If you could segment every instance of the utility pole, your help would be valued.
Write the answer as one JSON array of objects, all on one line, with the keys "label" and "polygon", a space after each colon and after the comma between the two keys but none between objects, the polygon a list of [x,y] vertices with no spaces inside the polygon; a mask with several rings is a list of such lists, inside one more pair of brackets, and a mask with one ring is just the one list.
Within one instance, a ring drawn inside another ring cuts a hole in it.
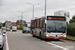
[{"label": "utility pole", "polygon": [[21,12],[23,11],[21,11],[17,11],[22,13],[21,18],[22,21],[23,19],[23,13],[28,12],[26,11]]},{"label": "utility pole", "polygon": [[46,0],[45,1],[45,18],[46,16]]},{"label": "utility pole", "polygon": [[34,18],[34,7],[35,5],[39,5],[40,3],[35,4],[29,3],[25,3],[28,4],[29,4],[33,6],[32,17],[33,20]]}]

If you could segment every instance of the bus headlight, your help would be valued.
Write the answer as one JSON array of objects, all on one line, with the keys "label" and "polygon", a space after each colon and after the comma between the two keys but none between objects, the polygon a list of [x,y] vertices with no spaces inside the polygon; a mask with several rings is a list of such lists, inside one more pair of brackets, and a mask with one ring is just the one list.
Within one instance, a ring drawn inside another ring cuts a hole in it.
[{"label": "bus headlight", "polygon": [[66,37],[66,35],[62,36],[65,37]]},{"label": "bus headlight", "polygon": [[46,36],[49,37],[48,33]]}]

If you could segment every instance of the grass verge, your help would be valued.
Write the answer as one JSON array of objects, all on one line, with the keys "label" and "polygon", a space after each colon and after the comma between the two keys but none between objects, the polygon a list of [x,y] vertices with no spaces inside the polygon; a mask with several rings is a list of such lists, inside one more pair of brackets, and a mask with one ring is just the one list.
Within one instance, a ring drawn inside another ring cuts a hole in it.
[{"label": "grass verge", "polygon": [[67,35],[67,38],[71,39],[75,39],[75,36],[73,36]]}]

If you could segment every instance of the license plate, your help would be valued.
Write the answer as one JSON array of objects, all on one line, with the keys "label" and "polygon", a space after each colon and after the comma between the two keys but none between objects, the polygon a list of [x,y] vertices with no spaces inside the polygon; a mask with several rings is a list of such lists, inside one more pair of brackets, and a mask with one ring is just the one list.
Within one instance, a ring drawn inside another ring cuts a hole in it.
[{"label": "license plate", "polygon": [[58,37],[55,37],[55,39],[58,39]]}]

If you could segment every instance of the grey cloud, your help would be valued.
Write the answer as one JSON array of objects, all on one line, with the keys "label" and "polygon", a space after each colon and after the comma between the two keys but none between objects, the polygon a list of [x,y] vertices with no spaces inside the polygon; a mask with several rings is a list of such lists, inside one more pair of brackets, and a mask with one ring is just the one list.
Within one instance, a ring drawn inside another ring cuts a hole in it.
[{"label": "grey cloud", "polygon": [[[1,19],[1,21],[9,20],[9,19],[12,20],[12,17],[15,18],[13,21],[16,21],[17,20],[17,17],[14,15],[21,16],[21,13],[18,12],[16,11],[28,11],[27,13],[24,13],[24,20],[26,20],[26,21],[30,21],[31,18],[32,18],[32,6],[28,4],[26,4],[26,2],[35,4],[35,3],[42,3],[40,5],[37,5],[35,6],[35,12],[34,15],[35,15],[35,17],[41,17],[41,16],[44,16],[44,2],[45,0],[0,0],[1,2],[0,2],[0,16],[1,18],[0,19]],[[75,10],[75,0],[47,0],[47,15],[53,15],[55,11],[58,11],[58,10],[66,10],[69,11],[72,17],[74,15],[75,11],[74,10]],[[16,18],[15,17],[16,17]]]}]

